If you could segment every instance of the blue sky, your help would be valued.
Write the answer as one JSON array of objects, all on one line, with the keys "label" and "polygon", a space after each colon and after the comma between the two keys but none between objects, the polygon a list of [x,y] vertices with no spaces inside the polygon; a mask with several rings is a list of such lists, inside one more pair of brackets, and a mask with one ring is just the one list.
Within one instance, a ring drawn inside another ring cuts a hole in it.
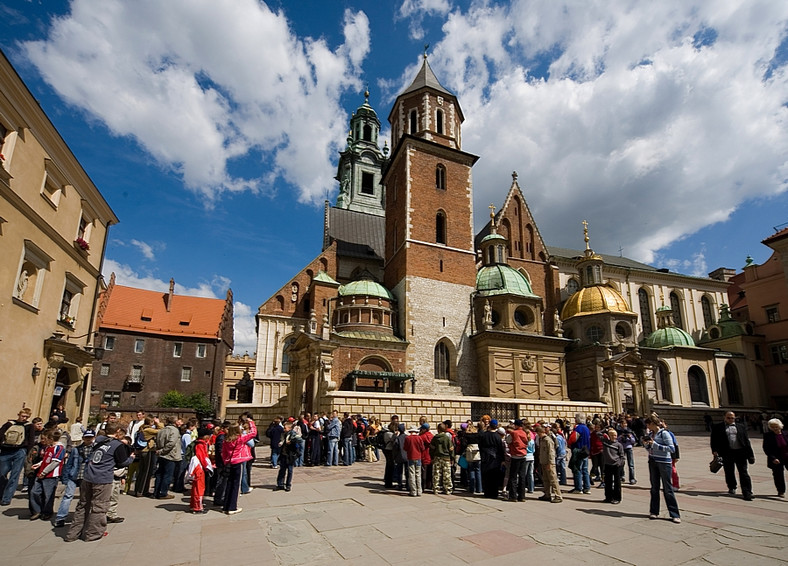
[{"label": "blue sky", "polygon": [[394,98],[414,77],[425,44],[429,44],[430,63],[444,86],[457,94],[464,112],[463,149],[482,157],[473,170],[476,229],[486,222],[489,202],[500,206],[515,170],[547,245],[582,247],[582,220],[589,220],[593,248],[699,276],[721,266],[740,269],[749,253],[760,264],[770,253],[760,242],[788,220],[788,70],[788,2],[738,0],[653,2],[587,0],[574,2],[407,0],[403,2],[312,1],[263,3],[255,0],[112,0],[44,1],[8,0],[0,6],[0,45],[122,222],[111,229],[104,275],[114,270],[121,284],[164,290],[172,276],[180,293],[222,296],[230,286],[235,298],[237,352],[255,351],[253,315],[260,304],[321,251],[323,200],[336,198],[335,166],[346,136],[350,113],[362,103],[365,84],[384,124]]}]

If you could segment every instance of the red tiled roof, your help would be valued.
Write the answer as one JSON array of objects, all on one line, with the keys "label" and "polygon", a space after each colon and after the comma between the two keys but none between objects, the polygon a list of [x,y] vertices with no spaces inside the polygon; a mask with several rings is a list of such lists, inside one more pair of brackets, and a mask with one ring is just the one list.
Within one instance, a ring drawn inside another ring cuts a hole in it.
[{"label": "red tiled roof", "polygon": [[787,227],[783,229],[770,236],[762,241],[763,244],[767,244],[768,246],[767,242],[773,241],[778,239],[782,239],[783,237],[788,236],[788,227]]},{"label": "red tiled roof", "polygon": [[218,338],[226,303],[225,299],[217,299],[177,295],[173,295],[170,311],[167,310],[168,293],[140,289],[115,285],[110,294],[108,305],[101,324],[101,329],[111,329],[135,331],[153,334],[206,338]]}]

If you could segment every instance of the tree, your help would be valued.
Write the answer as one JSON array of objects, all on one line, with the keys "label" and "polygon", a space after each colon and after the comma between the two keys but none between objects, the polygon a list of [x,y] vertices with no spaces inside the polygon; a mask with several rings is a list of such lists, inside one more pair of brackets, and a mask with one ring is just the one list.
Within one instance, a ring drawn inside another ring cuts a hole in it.
[{"label": "tree", "polygon": [[172,390],[162,396],[157,405],[163,408],[191,408],[195,410],[198,415],[209,415],[213,413],[213,407],[207,395],[203,392],[198,392],[187,396],[180,392]]},{"label": "tree", "polygon": [[159,406],[165,408],[184,408],[189,406],[187,403],[187,397],[183,394],[172,389],[161,397],[158,403]]}]

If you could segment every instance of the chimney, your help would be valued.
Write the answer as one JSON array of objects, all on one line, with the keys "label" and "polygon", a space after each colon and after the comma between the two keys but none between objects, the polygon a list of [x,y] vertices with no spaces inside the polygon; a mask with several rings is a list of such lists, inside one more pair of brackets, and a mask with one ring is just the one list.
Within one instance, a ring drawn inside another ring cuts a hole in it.
[{"label": "chimney", "polygon": [[167,296],[166,307],[167,312],[170,312],[171,308],[171,304],[173,299],[175,282],[173,278],[171,278],[169,286],[169,291]]}]

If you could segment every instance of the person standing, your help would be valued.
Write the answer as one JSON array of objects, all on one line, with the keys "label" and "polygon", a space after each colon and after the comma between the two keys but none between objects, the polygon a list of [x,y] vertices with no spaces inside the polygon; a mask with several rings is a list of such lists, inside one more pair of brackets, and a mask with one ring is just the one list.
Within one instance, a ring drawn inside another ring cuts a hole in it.
[{"label": "person standing", "polygon": [[[513,427],[507,432],[506,441],[508,445],[510,456],[510,464],[508,488],[509,500],[525,501],[526,481],[527,477],[526,468],[526,456],[530,438],[530,434],[523,430],[523,422],[520,418],[513,421]],[[533,458],[530,463],[533,464]]]},{"label": "person standing", "polygon": [[40,519],[49,521],[54,511],[55,490],[61,474],[65,457],[65,446],[59,443],[61,431],[55,429],[46,431],[41,437],[46,447],[39,463],[34,466],[35,474],[34,483],[30,490],[29,507],[31,513],[30,520]]},{"label": "person standing", "polygon": [[341,424],[338,416],[338,412],[335,410],[332,415],[326,426],[327,448],[326,466],[337,466],[339,463],[339,451],[338,446],[341,429]]},{"label": "person standing", "polygon": [[620,503],[622,495],[621,486],[621,482],[623,467],[626,459],[624,446],[618,440],[618,434],[615,429],[611,428],[607,431],[607,436],[602,438],[603,448],[603,463],[604,467],[603,471],[604,475],[603,480],[604,484],[605,496],[604,502],[609,503],[616,504]]},{"label": "person standing", "polygon": [[540,425],[536,425],[534,429],[539,439],[539,462],[542,475],[543,491],[543,495],[537,499],[544,501],[549,501],[553,503],[560,503],[563,501],[556,471],[556,441],[548,430]]},{"label": "person standing", "polygon": [[107,522],[107,511],[109,507],[115,468],[127,467],[133,460],[132,450],[125,442],[125,430],[116,423],[108,423],[102,432],[96,439],[91,457],[86,466],[84,476],[80,485],[80,498],[75,513],[73,522],[64,539],[67,543],[81,538],[86,541],[100,540],[104,536]]},{"label": "person standing", "polygon": [[755,464],[755,459],[745,424],[736,422],[736,417],[734,411],[729,411],[725,414],[723,422],[715,424],[712,428],[710,446],[714,457],[722,457],[723,465],[729,495],[736,494],[737,484],[734,468],[738,470],[744,500],[749,501],[753,500],[752,482],[748,472],[748,464]]},{"label": "person standing", "polygon": [[18,486],[20,475],[24,466],[28,451],[33,448],[35,441],[35,434],[32,425],[28,422],[33,412],[28,408],[24,408],[19,411],[17,419],[8,421],[0,429],[0,505],[5,506],[9,505]]},{"label": "person standing", "polygon": [[342,445],[342,465],[349,466],[353,464],[355,459],[354,442],[356,425],[355,416],[352,416],[345,411],[340,433],[340,438]]},{"label": "person standing", "polygon": [[786,489],[784,471],[788,466],[788,431],[785,432],[783,422],[776,418],[769,420],[767,424],[769,430],[764,434],[763,443],[763,450],[767,457],[767,465],[772,471],[774,483],[778,497],[784,498]]},{"label": "person standing", "polygon": [[230,426],[222,446],[221,454],[223,463],[226,469],[227,481],[223,505],[223,511],[230,516],[239,513],[243,510],[237,505],[241,484],[241,477],[245,470],[245,462],[252,459],[251,452],[247,442],[257,437],[257,431],[254,421],[242,415],[241,419],[249,423],[249,431],[244,434],[241,426],[237,424]]},{"label": "person standing", "polygon": [[284,431],[282,424],[282,418],[277,415],[267,429],[265,435],[270,439],[271,455],[270,457],[272,469],[277,469],[279,464],[280,447],[282,434]]},{"label": "person standing", "polygon": [[407,456],[407,485],[411,496],[421,496],[423,490],[421,469],[422,465],[421,455],[425,446],[424,437],[419,435],[419,428],[415,427],[408,430],[408,434],[404,439],[404,449]]},{"label": "person standing", "polygon": [[650,484],[650,519],[657,519],[659,515],[660,499],[660,485],[661,485],[666,505],[673,523],[681,523],[679,510],[672,484],[672,455],[674,447],[671,435],[662,427],[661,422],[655,414],[645,420],[649,435],[642,438],[642,443],[649,453],[648,461]]},{"label": "person standing", "polygon": [[582,412],[575,415],[575,426],[569,438],[568,443],[572,450],[572,457],[570,462],[573,473],[574,487],[569,493],[579,493],[590,494],[590,477],[588,467],[588,460],[590,453],[590,440],[591,436],[589,428],[585,423],[585,416]]},{"label": "person standing", "polygon": [[277,485],[276,490],[280,490],[291,491],[292,486],[293,470],[299,456],[299,452],[298,443],[301,438],[299,427],[289,420],[284,427],[284,431],[280,454],[280,467],[277,476]]},{"label": "person standing", "polygon": [[166,418],[166,426],[156,434],[156,453],[158,457],[158,465],[155,476],[154,489],[154,497],[157,499],[174,499],[173,495],[168,493],[176,468],[182,460],[181,441],[181,436],[179,430],[176,425],[176,417],[171,415]]},{"label": "person standing", "polygon": [[452,495],[453,487],[451,475],[451,462],[454,456],[454,448],[451,436],[446,432],[447,426],[443,423],[438,423],[438,433],[433,437],[430,447],[430,451],[433,467],[433,488],[435,494],[439,494],[439,486],[442,485],[444,490],[447,495]]},{"label": "person standing", "polygon": [[71,503],[77,488],[81,483],[86,465],[89,460],[93,450],[93,443],[95,439],[95,432],[91,430],[85,430],[82,436],[82,443],[78,446],[73,446],[63,471],[62,480],[66,487],[56,514],[55,521],[55,527],[60,528],[65,526],[65,521],[68,515]]}]

